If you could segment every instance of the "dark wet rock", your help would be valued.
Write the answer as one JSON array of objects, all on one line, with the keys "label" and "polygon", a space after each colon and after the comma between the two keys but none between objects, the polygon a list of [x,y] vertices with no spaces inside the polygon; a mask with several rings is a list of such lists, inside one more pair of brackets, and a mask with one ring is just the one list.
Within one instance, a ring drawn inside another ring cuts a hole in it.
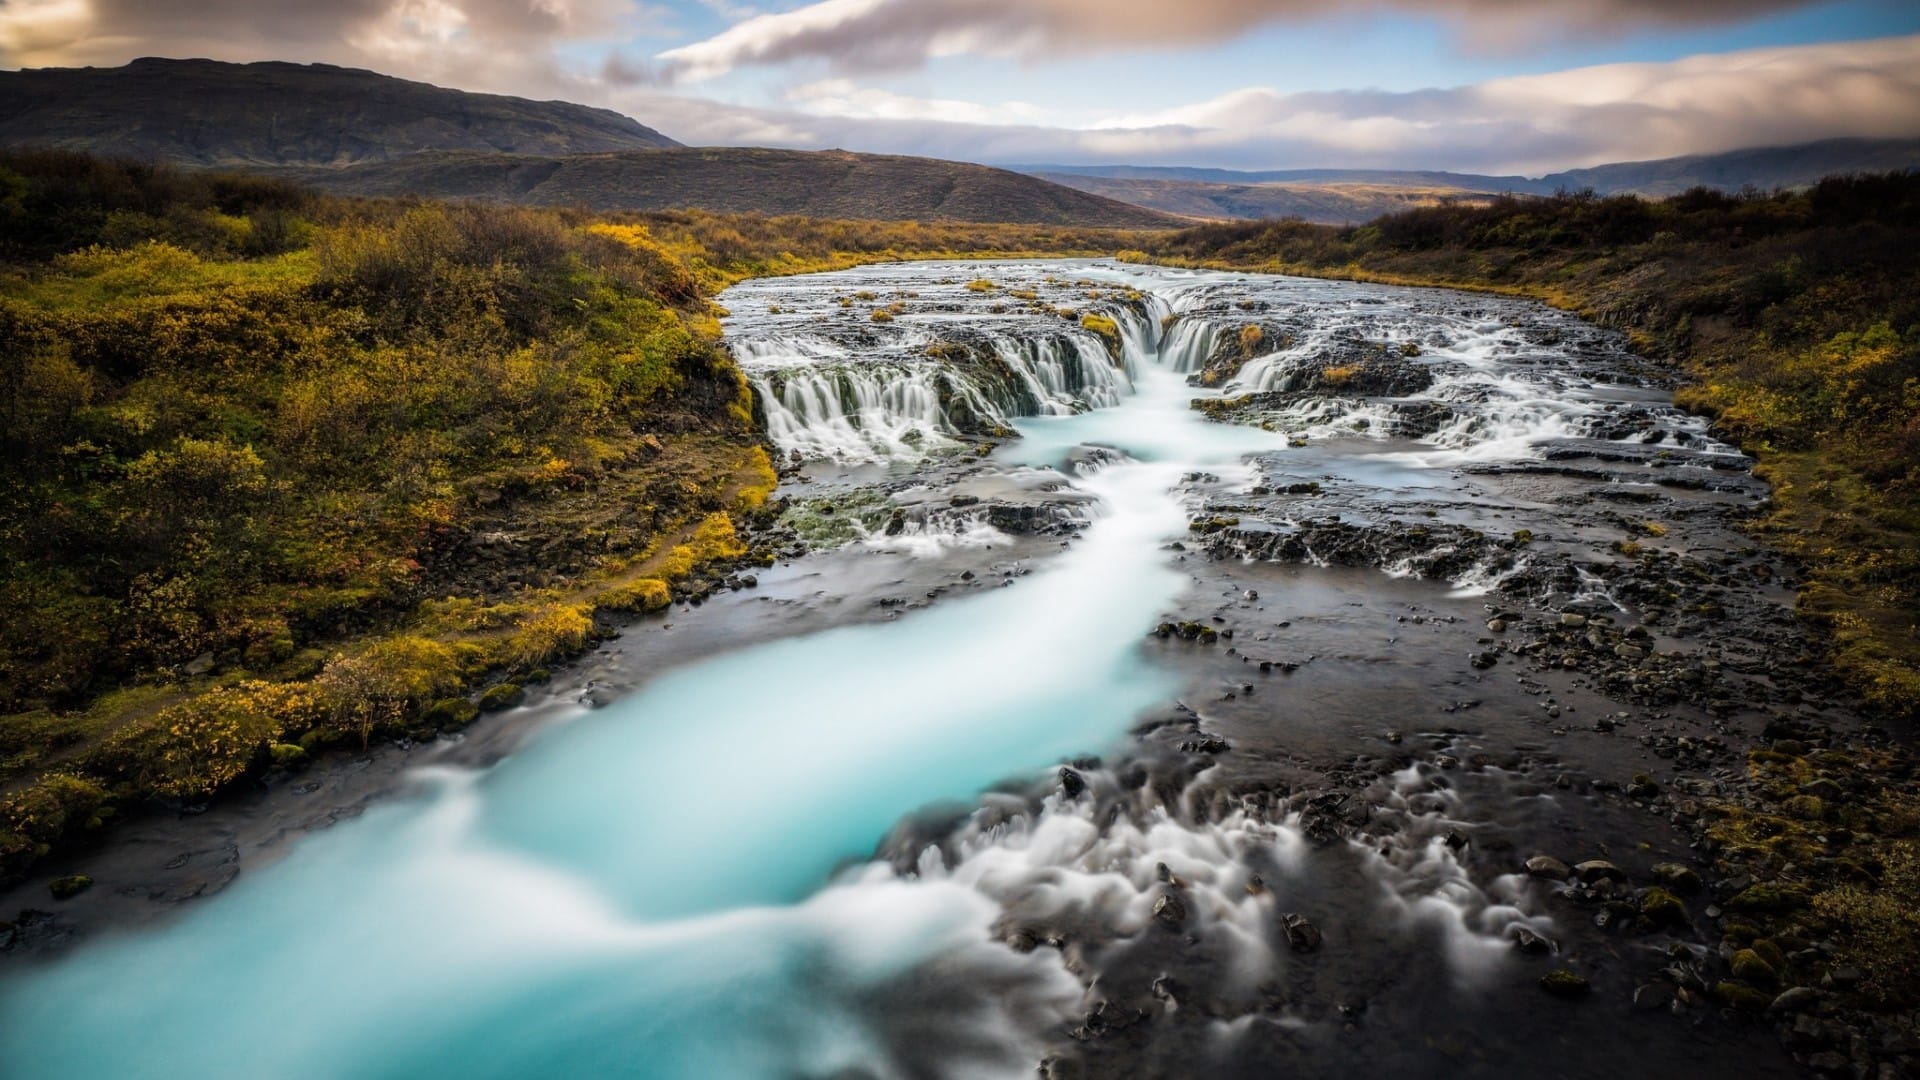
[{"label": "dark wet rock", "polygon": [[1310,953],[1318,950],[1322,943],[1322,935],[1320,930],[1304,916],[1297,914],[1288,914],[1283,917],[1282,922],[1291,950],[1297,953]]},{"label": "dark wet rock", "polygon": [[1188,916],[1186,903],[1177,895],[1168,891],[1156,899],[1152,908],[1152,915],[1159,924],[1169,930],[1179,930],[1184,926]]},{"label": "dark wet rock", "polygon": [[1768,1007],[1769,1012],[1782,1014],[1802,1012],[1811,1008],[1819,1002],[1820,992],[1810,987],[1798,986],[1787,989],[1775,997]]},{"label": "dark wet rock", "polygon": [[1643,984],[1635,988],[1632,999],[1633,1007],[1638,1011],[1654,1011],[1671,1008],[1676,999],[1676,988],[1672,985],[1658,982]]},{"label": "dark wet rock", "polygon": [[49,883],[49,894],[56,900],[68,899],[91,887],[95,883],[91,877],[83,874],[75,874],[56,879]]},{"label": "dark wet rock", "polygon": [[1156,999],[1176,1003],[1184,993],[1185,987],[1171,975],[1161,974],[1153,982],[1151,988],[1152,996]]},{"label": "dark wet rock", "polygon": [[1069,767],[1063,766],[1059,769],[1058,777],[1062,790],[1069,799],[1077,799],[1087,788],[1087,784],[1082,774]]},{"label": "dark wet rock", "polygon": [[1682,864],[1671,862],[1656,864],[1651,871],[1653,879],[1671,892],[1682,895],[1692,895],[1700,892],[1703,886],[1698,872]]},{"label": "dark wet rock", "polygon": [[1529,876],[1557,881],[1566,881],[1572,874],[1572,870],[1562,861],[1549,855],[1539,854],[1529,858],[1524,865]]},{"label": "dark wet rock", "polygon": [[1615,864],[1606,860],[1595,859],[1582,862],[1572,866],[1572,874],[1583,883],[1591,885],[1600,881],[1626,881],[1627,877],[1625,871]]},{"label": "dark wet rock", "polygon": [[1591,985],[1588,979],[1570,970],[1564,969],[1557,969],[1548,973],[1540,979],[1540,987],[1551,995],[1569,999],[1583,997],[1591,992]]},{"label": "dark wet rock", "polygon": [[1204,733],[1186,740],[1179,745],[1182,753],[1219,754],[1227,752],[1230,748],[1228,742],[1220,736],[1209,733]]},{"label": "dark wet rock", "polygon": [[1517,925],[1514,929],[1514,945],[1517,951],[1530,955],[1544,955],[1553,952],[1555,948],[1554,943],[1525,926]]},{"label": "dark wet rock", "polygon": [[1094,1006],[1083,1023],[1070,1031],[1068,1035],[1079,1041],[1087,1041],[1100,1038],[1125,1029],[1146,1020],[1146,1015],[1142,1010],[1121,1006],[1107,1000],[1101,1000]]}]

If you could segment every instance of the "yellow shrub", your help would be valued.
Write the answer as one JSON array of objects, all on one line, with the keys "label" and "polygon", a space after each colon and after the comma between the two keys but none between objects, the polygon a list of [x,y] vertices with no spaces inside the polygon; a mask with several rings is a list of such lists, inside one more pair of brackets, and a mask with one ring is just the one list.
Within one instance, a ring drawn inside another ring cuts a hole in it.
[{"label": "yellow shrub", "polygon": [[610,589],[600,597],[599,606],[606,610],[626,612],[652,612],[666,608],[672,602],[668,584],[656,578],[643,578],[636,581]]},{"label": "yellow shrub", "polygon": [[525,621],[507,641],[502,650],[502,658],[507,663],[520,666],[532,666],[578,651],[586,642],[593,629],[588,607],[584,605],[552,604],[544,608]]}]

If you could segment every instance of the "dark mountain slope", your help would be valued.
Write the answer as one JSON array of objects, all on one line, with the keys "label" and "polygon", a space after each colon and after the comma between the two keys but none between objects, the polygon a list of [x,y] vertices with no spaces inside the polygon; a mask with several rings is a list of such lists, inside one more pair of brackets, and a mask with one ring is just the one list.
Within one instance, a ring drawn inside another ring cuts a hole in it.
[{"label": "dark mountain slope", "polygon": [[273,62],[247,64],[147,58],[116,68],[44,69],[0,73],[0,145],[40,145],[114,156],[200,166],[334,166],[385,160],[430,149],[530,153],[574,153],[673,147],[680,144],[620,113],[580,105],[456,91],[355,69]]},{"label": "dark mountain slope", "polygon": [[694,208],[718,211],[851,219],[998,222],[1126,228],[1164,228],[1186,223],[1157,212],[1064,187],[1036,177],[978,165],[915,157],[747,148],[686,148],[656,151],[555,156],[455,153],[433,153],[343,168],[284,170],[285,174],[326,191],[349,194],[495,200],[535,205],[580,206],[601,211]]}]

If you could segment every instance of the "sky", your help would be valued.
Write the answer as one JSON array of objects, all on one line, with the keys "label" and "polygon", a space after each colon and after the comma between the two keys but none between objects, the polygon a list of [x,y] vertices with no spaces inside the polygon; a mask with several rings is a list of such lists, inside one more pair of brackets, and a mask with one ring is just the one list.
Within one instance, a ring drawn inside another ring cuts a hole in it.
[{"label": "sky", "polygon": [[336,63],[466,89],[613,107],[689,145],[754,145],[917,154],[997,164],[1141,164],[1240,168],[1411,168],[1535,175],[1567,168],[1839,137],[1920,137],[1920,1],[1902,0],[818,0],[0,0],[0,67],[112,66],[143,55]]}]

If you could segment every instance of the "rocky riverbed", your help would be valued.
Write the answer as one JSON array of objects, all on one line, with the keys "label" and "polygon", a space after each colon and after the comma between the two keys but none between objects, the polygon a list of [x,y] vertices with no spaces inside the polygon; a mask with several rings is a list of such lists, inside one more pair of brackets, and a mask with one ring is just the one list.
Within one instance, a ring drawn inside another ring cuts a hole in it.
[{"label": "rocky riverbed", "polygon": [[[390,995],[327,1002],[307,1024],[387,1032],[334,1071],[377,1076],[444,1053],[477,1075],[507,1075],[532,1062],[640,1075],[1305,1075],[1911,1075],[1913,1017],[1864,1005],[1877,977],[1810,906],[1823,889],[1885,873],[1869,824],[1898,812],[1913,777],[1903,747],[1852,712],[1790,608],[1799,570],[1754,542],[1744,526],[1768,498],[1746,459],[1669,403],[1667,378],[1608,334],[1532,304],[1456,293],[1086,263],[908,264],[744,284],[727,293],[728,329],[783,463],[785,484],[758,540],[781,564],[718,576],[464,736],[322,764],[194,816],[137,822],[118,845],[53,868],[95,884],[60,902],[18,891],[0,905],[30,908],[4,936],[24,989],[0,1001],[0,1047],[36,1074],[125,1063],[88,1036],[111,1017],[187,1028],[226,1008],[265,1068],[311,1065],[298,1039],[255,1043],[252,1006],[211,990],[165,1003],[100,1003],[100,984],[158,971],[238,988],[340,978],[316,953],[330,936],[360,941],[423,972]],[[164,1043],[160,1076],[210,1060],[195,1046]],[[232,955],[210,945],[237,925],[264,945]],[[469,1042],[510,1013],[514,1036]],[[149,927],[73,951],[100,929]],[[467,971],[460,993],[433,971]]]}]

